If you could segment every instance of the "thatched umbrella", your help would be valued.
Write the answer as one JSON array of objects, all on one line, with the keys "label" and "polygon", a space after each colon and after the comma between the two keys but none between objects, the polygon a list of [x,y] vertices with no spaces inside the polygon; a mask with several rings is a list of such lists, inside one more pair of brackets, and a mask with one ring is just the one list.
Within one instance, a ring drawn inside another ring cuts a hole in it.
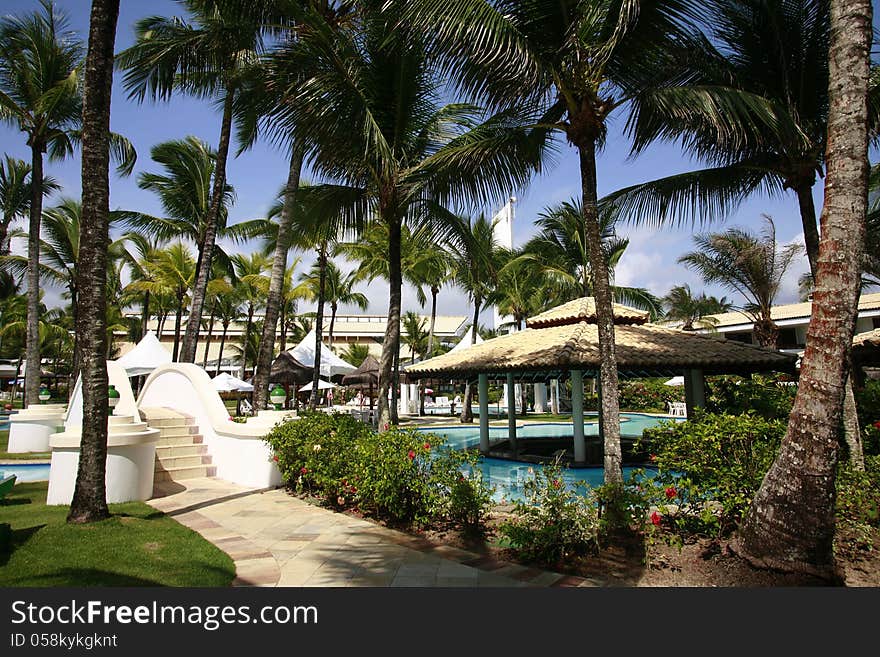
[{"label": "thatched umbrella", "polygon": [[[296,394],[298,385],[306,383],[312,380],[313,376],[313,368],[304,365],[288,352],[285,351],[280,353],[272,363],[270,373],[270,381],[284,385],[287,389],[287,400],[294,399],[295,407],[298,407],[298,400]],[[293,385],[293,395],[290,394],[290,386]]]},{"label": "thatched umbrella", "polygon": [[379,364],[376,358],[369,354],[355,371],[344,376],[342,380],[342,385],[353,387],[363,390],[368,390],[369,398],[369,409],[373,410],[373,392],[374,388],[378,387],[379,373]]}]

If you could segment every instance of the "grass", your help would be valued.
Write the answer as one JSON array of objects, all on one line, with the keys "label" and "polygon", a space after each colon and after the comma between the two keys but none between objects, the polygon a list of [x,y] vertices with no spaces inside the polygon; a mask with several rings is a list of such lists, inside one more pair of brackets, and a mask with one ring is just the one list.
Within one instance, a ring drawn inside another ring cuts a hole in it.
[{"label": "grass", "polygon": [[13,460],[47,460],[51,458],[51,453],[10,453],[7,451],[9,434],[9,430],[2,430],[0,433],[0,461]]},{"label": "grass", "polygon": [[[66,524],[67,506],[46,506],[47,481],[16,485],[11,493],[0,504],[0,587],[49,586],[162,586],[189,587],[228,586],[234,577],[235,567],[230,557],[196,533],[148,505],[139,502],[111,505],[112,518],[83,526]],[[11,537],[4,541],[2,523],[11,524]]]}]

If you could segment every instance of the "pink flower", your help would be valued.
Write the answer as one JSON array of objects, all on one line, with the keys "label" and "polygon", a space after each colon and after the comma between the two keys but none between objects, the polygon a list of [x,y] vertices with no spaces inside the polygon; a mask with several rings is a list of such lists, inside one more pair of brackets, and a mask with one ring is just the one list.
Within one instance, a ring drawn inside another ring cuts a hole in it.
[{"label": "pink flower", "polygon": [[385,423],[383,426],[385,431],[389,430],[390,426],[390,424],[389,423]]},{"label": "pink flower", "polygon": [[426,442],[425,442],[423,446],[423,447],[425,450],[429,450],[430,448],[430,443]]},{"label": "pink flower", "polygon": [[414,459],[416,455],[414,451],[412,450],[411,449],[408,453],[408,457],[411,461],[412,460]]},{"label": "pink flower", "polygon": [[555,488],[560,488],[561,484],[559,480],[557,479],[556,478],[553,482],[554,489]]},{"label": "pink flower", "polygon": [[274,457],[273,455],[273,461],[277,463],[280,460],[276,454]]},{"label": "pink flower", "polygon": [[665,489],[665,494],[668,499],[672,499],[672,498],[676,497],[677,493],[675,487],[671,486]]},{"label": "pink flower", "polygon": [[650,519],[653,525],[658,526],[660,526],[662,518],[660,514],[655,511],[651,513]]},{"label": "pink flower", "polygon": [[649,456],[649,460],[653,462],[657,460],[657,458],[656,454],[650,454]]},{"label": "pink flower", "polygon": [[229,416],[228,419],[230,421],[234,421],[233,417],[231,416]]},{"label": "pink flower", "polygon": [[308,470],[304,465],[301,469],[301,474],[305,474],[309,471]]}]

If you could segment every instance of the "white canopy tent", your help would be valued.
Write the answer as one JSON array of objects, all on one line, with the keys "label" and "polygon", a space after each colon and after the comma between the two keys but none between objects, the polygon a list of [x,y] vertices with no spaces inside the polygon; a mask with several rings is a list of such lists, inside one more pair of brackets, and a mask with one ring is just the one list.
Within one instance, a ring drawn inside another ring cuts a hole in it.
[{"label": "white canopy tent", "polygon": [[480,344],[484,341],[477,333],[476,340],[472,340],[472,331],[468,329],[457,344],[449,352],[457,352],[470,347],[475,344]]},{"label": "white canopy tent", "polygon": [[[319,379],[318,384],[318,389],[321,390],[329,389],[337,387],[336,384],[326,381],[322,379]],[[308,383],[298,388],[298,392],[308,391],[312,391],[312,382],[308,382]]]},{"label": "white canopy tent", "polygon": [[[346,374],[354,372],[357,368],[334,354],[322,341],[319,372],[321,376],[327,377]],[[298,361],[308,367],[315,368],[315,350],[316,334],[312,329],[297,346],[287,351]]]},{"label": "white canopy tent", "polygon": [[665,385],[670,386],[685,386],[684,376],[675,376],[665,382]]},{"label": "white canopy tent", "polygon": [[223,372],[211,380],[216,391],[221,392],[251,392],[255,389],[251,384],[235,377],[226,372]]},{"label": "white canopy tent", "polygon": [[116,361],[123,366],[128,376],[133,377],[148,374],[158,367],[172,362],[172,356],[160,342],[152,331],[148,331],[133,349]]}]

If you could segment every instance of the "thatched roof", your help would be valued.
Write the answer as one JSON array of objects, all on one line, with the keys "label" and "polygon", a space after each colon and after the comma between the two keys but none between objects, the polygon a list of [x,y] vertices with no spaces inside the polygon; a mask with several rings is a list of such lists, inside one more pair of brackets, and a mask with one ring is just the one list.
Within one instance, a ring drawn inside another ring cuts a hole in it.
[{"label": "thatched roof", "polygon": [[342,385],[349,386],[361,386],[366,387],[372,384],[373,387],[377,387],[379,378],[379,363],[374,356],[368,355],[355,371],[344,376],[342,380]]},{"label": "thatched roof", "polygon": [[[541,328],[532,328],[495,338],[455,353],[450,352],[408,367],[407,374],[413,378],[466,378],[482,373],[501,375],[511,372],[542,379],[573,369],[597,370],[600,365],[597,325],[582,321],[577,323]],[[794,371],[796,359],[794,355],[739,342],[648,324],[640,325],[625,324],[615,326],[615,338],[618,369],[626,376],[664,376],[677,374],[686,369],[698,368],[709,374],[774,370]]]},{"label": "thatched roof", "polygon": [[[567,324],[573,324],[583,321],[594,324],[596,323],[596,311],[593,297],[582,297],[565,303],[526,320],[526,326],[530,328],[543,328]],[[618,304],[612,304],[615,325],[628,324],[643,324],[649,320],[649,314],[645,311]]]},{"label": "thatched roof", "polygon": [[304,365],[289,353],[285,351],[280,353],[278,357],[273,361],[270,372],[270,379],[273,383],[290,384],[301,384],[312,380],[313,376],[313,368]]},{"label": "thatched roof", "polygon": [[880,328],[855,335],[853,342],[853,347],[852,352],[854,360],[863,365],[880,365]]}]

